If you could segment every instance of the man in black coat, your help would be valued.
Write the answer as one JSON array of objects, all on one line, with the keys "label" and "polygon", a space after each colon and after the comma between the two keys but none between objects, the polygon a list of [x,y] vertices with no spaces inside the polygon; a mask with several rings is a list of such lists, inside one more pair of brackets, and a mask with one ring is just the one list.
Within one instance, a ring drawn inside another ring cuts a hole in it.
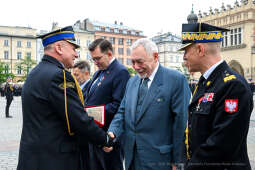
[{"label": "man in black coat", "polygon": [[183,24],[182,29],[182,36],[184,45],[182,49],[185,50],[184,57],[184,62],[190,72],[199,72],[202,74],[196,87],[193,93],[192,101],[189,106],[188,124],[185,135],[186,155],[187,159],[186,163],[185,170],[251,170],[247,150],[247,136],[249,128],[250,117],[253,107],[253,99],[251,90],[247,82],[242,76],[235,72],[228,66],[226,62],[221,59],[220,52],[220,41],[222,41],[222,35],[221,33],[228,30],[203,23],[193,23],[191,24]]},{"label": "man in black coat", "polygon": [[[104,105],[105,107],[105,125],[101,128],[105,131],[107,131],[111,122],[119,107],[121,101],[124,95],[126,84],[130,76],[127,69],[123,65],[119,63],[117,59],[113,57],[113,49],[111,44],[108,40],[102,39],[98,39],[90,44],[89,48],[92,59],[99,70],[94,74],[89,86],[88,86],[85,97],[85,106]],[[107,153],[92,144],[89,145],[90,155],[90,170],[123,170],[123,159],[120,152],[120,142],[118,142],[118,145],[114,147],[114,151]]]},{"label": "man in black coat", "polygon": [[8,78],[4,88],[4,92],[6,97],[6,105],[5,112],[6,118],[11,118],[13,117],[9,115],[9,109],[12,102],[13,98],[14,89],[12,84],[11,83],[11,79],[9,76]]},{"label": "man in black coat", "polygon": [[85,143],[88,141],[98,146],[112,145],[113,139],[108,136],[104,131],[97,126],[92,117],[89,117],[83,108],[84,103],[82,93],[76,79],[71,74],[67,69],[73,68],[74,61],[78,56],[76,50],[79,46],[74,43],[75,39],[74,36],[73,27],[69,26],[41,36],[44,47],[44,55],[42,60],[29,74],[23,87],[22,94],[23,127],[20,145],[19,158],[17,170],[82,170],[87,162],[81,162],[80,151],[80,142]]}]

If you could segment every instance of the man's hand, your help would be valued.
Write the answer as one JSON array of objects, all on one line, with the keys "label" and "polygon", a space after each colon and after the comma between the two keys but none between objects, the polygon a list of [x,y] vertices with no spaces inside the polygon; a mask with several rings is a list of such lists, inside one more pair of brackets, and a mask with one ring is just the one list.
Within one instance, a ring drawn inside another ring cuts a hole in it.
[{"label": "man's hand", "polygon": [[113,132],[108,132],[108,135],[113,138],[115,138],[115,136]]},{"label": "man's hand", "polygon": [[113,149],[113,147],[103,147],[104,152],[107,152],[108,153],[112,151]]},{"label": "man's hand", "polygon": [[116,141],[115,136],[113,132],[108,132],[108,136],[109,140],[112,140],[108,142],[107,141],[107,145],[110,145],[108,146],[103,147],[103,150],[106,152],[110,152],[114,149],[113,148],[112,144],[113,146]]},{"label": "man's hand", "polygon": [[115,145],[116,141],[115,135],[111,132],[110,132],[108,133],[107,134],[107,140],[105,145],[103,146],[107,147],[111,147]]}]

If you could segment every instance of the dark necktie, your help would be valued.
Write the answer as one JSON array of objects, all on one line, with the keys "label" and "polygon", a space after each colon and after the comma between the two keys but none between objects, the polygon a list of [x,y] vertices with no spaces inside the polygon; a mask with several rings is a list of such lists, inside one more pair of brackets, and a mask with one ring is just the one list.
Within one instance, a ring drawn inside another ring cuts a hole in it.
[{"label": "dark necktie", "polygon": [[138,104],[142,104],[143,101],[145,96],[146,96],[148,90],[148,86],[149,78],[145,78],[141,80],[141,83],[139,88],[138,97]]},{"label": "dark necktie", "polygon": [[104,76],[104,71],[100,71],[98,78],[92,83],[89,93],[92,93],[95,89],[98,85],[99,86]]},{"label": "dark necktie", "polygon": [[203,75],[202,74],[198,82],[198,88],[203,86],[205,82],[206,79],[205,79]]}]

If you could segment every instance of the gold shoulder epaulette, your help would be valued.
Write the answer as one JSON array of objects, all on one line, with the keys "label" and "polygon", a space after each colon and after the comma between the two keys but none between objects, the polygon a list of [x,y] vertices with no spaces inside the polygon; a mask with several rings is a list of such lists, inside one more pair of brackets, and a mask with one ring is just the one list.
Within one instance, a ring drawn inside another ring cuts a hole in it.
[{"label": "gold shoulder epaulette", "polygon": [[[71,82],[66,82],[66,88],[75,88],[75,83]],[[60,84],[59,87],[62,89],[64,89],[64,82]]]},{"label": "gold shoulder epaulette", "polygon": [[224,80],[225,83],[228,81],[235,79],[236,79],[236,76],[234,75],[229,75],[225,77]]}]

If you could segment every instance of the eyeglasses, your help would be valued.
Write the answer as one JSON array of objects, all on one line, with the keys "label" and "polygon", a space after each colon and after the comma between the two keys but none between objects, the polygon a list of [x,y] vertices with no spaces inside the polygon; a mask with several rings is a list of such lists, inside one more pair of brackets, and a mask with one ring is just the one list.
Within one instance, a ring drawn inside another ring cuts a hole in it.
[{"label": "eyeglasses", "polygon": [[103,56],[94,57],[94,59],[91,55],[90,61],[93,62],[97,62],[103,58],[104,57],[108,55],[106,54],[101,55]]},{"label": "eyeglasses", "polygon": [[98,62],[103,56],[99,57],[96,57],[92,58],[91,56],[90,60],[93,62]]}]

